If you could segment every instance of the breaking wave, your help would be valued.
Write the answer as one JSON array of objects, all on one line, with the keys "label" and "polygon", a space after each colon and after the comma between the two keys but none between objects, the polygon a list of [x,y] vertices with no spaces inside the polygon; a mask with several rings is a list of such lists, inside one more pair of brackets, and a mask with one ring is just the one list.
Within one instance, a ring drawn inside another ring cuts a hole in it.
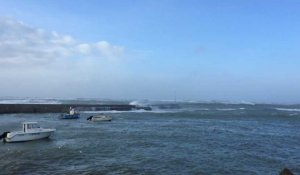
[{"label": "breaking wave", "polygon": [[124,111],[114,111],[116,110],[108,111],[81,111],[81,113],[92,114],[111,114],[126,113],[176,113],[179,111],[163,110],[154,110],[148,111],[150,110],[146,110],[140,109],[142,110],[138,110]]},{"label": "breaking wave", "polygon": [[275,108],[276,110],[283,111],[296,112],[300,112],[300,109],[294,108],[296,109],[284,108]]},{"label": "breaking wave", "polygon": [[59,100],[51,99],[0,99],[0,104],[62,104]]}]

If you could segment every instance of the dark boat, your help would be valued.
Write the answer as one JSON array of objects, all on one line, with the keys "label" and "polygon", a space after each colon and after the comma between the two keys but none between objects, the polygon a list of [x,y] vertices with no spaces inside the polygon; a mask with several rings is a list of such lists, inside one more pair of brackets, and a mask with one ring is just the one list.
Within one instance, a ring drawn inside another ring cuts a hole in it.
[{"label": "dark boat", "polygon": [[74,108],[70,107],[70,111],[69,114],[61,114],[60,119],[79,119],[80,114],[76,112]]}]

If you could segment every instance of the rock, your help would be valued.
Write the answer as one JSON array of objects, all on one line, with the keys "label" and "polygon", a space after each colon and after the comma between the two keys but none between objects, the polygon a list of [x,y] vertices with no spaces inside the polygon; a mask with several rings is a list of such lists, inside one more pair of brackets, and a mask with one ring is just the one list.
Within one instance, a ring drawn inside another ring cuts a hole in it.
[{"label": "rock", "polygon": [[280,174],[278,175],[294,175],[289,169],[285,168],[280,172]]}]

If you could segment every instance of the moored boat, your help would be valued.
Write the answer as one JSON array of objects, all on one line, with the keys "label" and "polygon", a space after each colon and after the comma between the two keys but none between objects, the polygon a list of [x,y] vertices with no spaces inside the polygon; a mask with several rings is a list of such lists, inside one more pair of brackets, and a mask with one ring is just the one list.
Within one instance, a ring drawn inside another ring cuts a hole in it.
[{"label": "moored boat", "polygon": [[63,119],[79,119],[80,114],[76,112],[74,108],[70,107],[70,111],[69,114],[61,114],[60,118]]},{"label": "moored boat", "polygon": [[40,127],[37,122],[25,122],[21,125],[23,126],[23,130],[22,131],[4,132],[0,137],[1,140],[2,138],[4,142],[20,142],[36,140],[47,138],[57,129],[45,129]]},{"label": "moored boat", "polygon": [[112,119],[112,117],[103,115],[97,115],[95,116],[91,116],[87,118],[87,120],[94,121],[111,121]]}]

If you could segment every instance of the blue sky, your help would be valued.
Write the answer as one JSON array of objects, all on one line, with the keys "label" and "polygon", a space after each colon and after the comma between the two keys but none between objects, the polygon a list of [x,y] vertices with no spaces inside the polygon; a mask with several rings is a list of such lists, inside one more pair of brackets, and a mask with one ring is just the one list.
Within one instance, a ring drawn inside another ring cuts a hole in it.
[{"label": "blue sky", "polygon": [[[300,20],[300,1],[258,0],[231,0],[223,1],[219,0],[177,1],[85,1],[81,0],[73,1],[32,1],[1,1],[0,12],[2,19],[2,27],[14,37],[2,37],[0,41],[11,45],[1,48],[8,52],[8,48],[13,48],[14,57],[7,54],[0,55],[2,67],[0,80],[9,82],[1,88],[0,96],[61,97],[87,97],[121,99],[173,99],[176,90],[178,99],[187,100],[209,100],[244,101],[286,103],[299,103],[300,75],[299,43]],[[28,38],[34,34],[22,31],[36,30],[38,40],[33,46]],[[64,40],[65,45],[56,45],[51,42],[59,37]],[[43,49],[48,48],[49,43],[49,48],[55,48],[56,57],[62,59],[53,59],[54,55]],[[85,44],[88,52],[74,50]],[[11,44],[24,39],[26,44],[21,45]],[[41,54],[38,48],[40,42],[44,43]],[[43,63],[36,64],[35,60],[43,57]],[[72,42],[66,43],[67,37],[71,38]],[[44,30],[43,34],[38,34],[39,29]],[[29,56],[23,57],[25,49]],[[13,25],[8,20],[15,21]],[[24,80],[19,86],[20,80]]]}]

